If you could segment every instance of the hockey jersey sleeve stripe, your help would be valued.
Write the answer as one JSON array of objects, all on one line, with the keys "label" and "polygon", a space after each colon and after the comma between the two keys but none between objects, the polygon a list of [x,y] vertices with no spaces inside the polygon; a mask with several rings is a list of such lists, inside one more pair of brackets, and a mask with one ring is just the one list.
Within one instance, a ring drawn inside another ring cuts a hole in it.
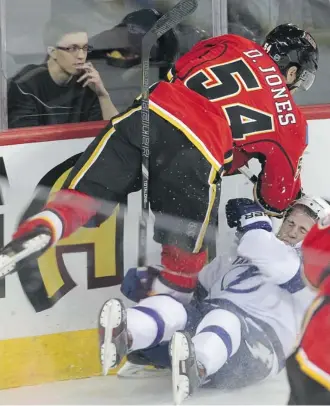
[{"label": "hockey jersey sleeve stripe", "polygon": [[47,222],[51,228],[52,230],[53,239],[53,243],[55,243],[61,239],[63,234],[63,231],[64,227],[61,218],[55,213],[50,210],[45,210],[32,217],[31,220],[36,219],[41,219]]},{"label": "hockey jersey sleeve stripe", "polygon": [[213,208],[216,196],[217,189],[215,183],[214,184],[217,174],[216,170],[212,167],[209,177],[208,181],[209,185],[209,201],[208,206],[204,220],[197,238],[193,253],[198,253],[201,249],[204,239],[207,228],[210,220],[210,216]]},{"label": "hockey jersey sleeve stripe", "polygon": [[[192,143],[202,154],[211,165],[213,167],[219,172],[222,167],[222,165],[212,154],[200,138],[185,124],[180,120],[164,109],[155,103],[154,101],[150,100],[150,109],[165,120],[172,124],[175,127],[181,131]],[[232,161],[232,156],[226,159]]]},{"label": "hockey jersey sleeve stripe", "polygon": [[279,285],[281,288],[286,290],[290,293],[293,294],[299,291],[300,291],[306,287],[306,285],[304,282],[302,275],[301,267],[300,267],[295,275],[288,281]]},{"label": "hockey jersey sleeve stripe", "polygon": [[329,390],[330,390],[330,375],[317,366],[309,360],[307,355],[302,348],[300,348],[295,356],[298,363],[301,369],[306,375],[310,377],[315,381]]},{"label": "hockey jersey sleeve stripe", "polygon": [[136,111],[141,110],[141,106],[131,109],[125,113],[112,119],[112,127],[104,135],[101,139],[99,143],[87,161],[78,172],[74,177],[70,183],[68,188],[73,189],[77,186],[79,182],[84,176],[98,158],[102,152],[106,145],[108,141],[115,132],[115,125],[124,120],[136,112]]},{"label": "hockey jersey sleeve stripe", "polygon": [[227,151],[224,155],[224,164],[225,166],[232,162],[233,160],[233,151]]}]

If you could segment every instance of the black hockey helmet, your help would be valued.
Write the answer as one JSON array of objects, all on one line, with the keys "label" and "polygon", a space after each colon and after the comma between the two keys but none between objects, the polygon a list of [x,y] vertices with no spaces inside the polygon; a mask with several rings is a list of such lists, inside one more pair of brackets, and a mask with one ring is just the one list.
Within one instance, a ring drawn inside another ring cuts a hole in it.
[{"label": "black hockey helmet", "polygon": [[307,32],[292,24],[282,24],[273,29],[266,37],[263,47],[270,56],[277,64],[284,77],[291,66],[297,66],[298,69],[296,82],[288,86],[290,89],[297,88],[304,90],[308,90],[312,85],[315,79],[316,72],[318,68],[318,62],[319,54],[316,42],[312,36]]}]

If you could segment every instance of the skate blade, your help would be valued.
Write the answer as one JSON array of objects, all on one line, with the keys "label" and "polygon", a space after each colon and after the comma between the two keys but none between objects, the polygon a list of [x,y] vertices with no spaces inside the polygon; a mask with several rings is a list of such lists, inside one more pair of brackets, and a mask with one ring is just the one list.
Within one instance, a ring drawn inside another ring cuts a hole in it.
[{"label": "skate blade", "polygon": [[109,370],[117,366],[117,352],[115,344],[112,341],[113,329],[117,328],[120,324],[122,320],[122,309],[121,304],[118,300],[112,299],[105,303],[102,309],[100,317],[100,322],[101,326],[105,329],[105,333],[104,342],[101,348],[101,354],[102,372],[105,377],[108,374]]},{"label": "skate blade", "polygon": [[134,364],[128,361],[120,368],[121,369],[117,372],[117,376],[121,378],[126,378],[138,379],[159,377],[168,376],[172,373],[169,369],[159,369],[154,367],[150,365],[140,365]]},{"label": "skate blade", "polygon": [[170,350],[172,357],[172,383],[173,397],[175,405],[181,405],[182,402],[189,397],[190,393],[189,390],[190,386],[188,376],[180,374],[180,365],[184,366],[183,367],[183,372],[185,372],[184,365],[182,361],[186,361],[189,357],[189,347],[188,342],[186,337],[183,333],[177,332],[172,337]]}]

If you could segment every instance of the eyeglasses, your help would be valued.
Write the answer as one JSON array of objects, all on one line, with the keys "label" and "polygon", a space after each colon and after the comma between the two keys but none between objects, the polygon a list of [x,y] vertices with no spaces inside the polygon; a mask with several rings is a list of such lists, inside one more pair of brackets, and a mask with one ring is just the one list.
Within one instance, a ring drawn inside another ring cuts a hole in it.
[{"label": "eyeglasses", "polygon": [[56,46],[56,49],[62,50],[72,54],[78,54],[81,49],[84,53],[90,53],[93,49],[93,47],[89,45],[85,45],[82,47],[79,46],[74,44],[75,45],[67,46],[69,47]]}]

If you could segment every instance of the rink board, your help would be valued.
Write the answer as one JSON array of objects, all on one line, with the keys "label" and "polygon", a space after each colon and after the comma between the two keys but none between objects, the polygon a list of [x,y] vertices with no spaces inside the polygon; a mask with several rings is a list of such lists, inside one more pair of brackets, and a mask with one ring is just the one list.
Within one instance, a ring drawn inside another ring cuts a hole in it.
[{"label": "rink board", "polygon": [[[0,388],[16,387],[57,380],[79,378],[99,375],[101,371],[98,353],[97,318],[102,304],[111,297],[120,295],[119,286],[124,270],[136,265],[138,225],[140,198],[139,193],[129,197],[130,210],[125,217],[125,227],[119,208],[100,228],[81,229],[41,257],[31,275],[25,270],[18,275],[14,274],[7,277],[4,286],[0,282],[0,317],[2,322],[0,326]],[[49,127],[42,134],[38,128],[24,131],[25,135],[23,144],[16,131],[3,134],[1,139],[0,186],[0,234],[6,244],[23,215],[33,215],[48,199],[48,191],[39,185],[47,185],[53,192],[58,190],[73,164],[94,138],[101,126],[99,122],[82,126],[65,126],[63,131]],[[149,254],[158,260],[160,248],[155,244],[149,244]],[[42,282],[44,289],[34,285]],[[35,191],[38,186],[39,193],[35,199]]]},{"label": "rink board", "polygon": [[[139,193],[130,196],[127,215],[123,225],[118,211],[99,229],[81,230],[61,243],[58,249],[46,254],[38,263],[38,279],[15,275],[7,276],[5,286],[1,286],[0,327],[0,388],[23,386],[53,381],[89,377],[101,374],[98,355],[97,316],[104,301],[119,294],[119,283],[124,270],[136,264],[137,252],[138,221],[140,202]],[[6,243],[9,239],[25,209],[29,207],[36,187],[40,182],[55,185],[53,191],[59,187],[75,157],[84,150],[100,127],[99,123],[94,129],[90,126],[72,130],[73,126],[64,126],[63,132],[52,133],[49,128],[45,134],[36,129],[34,134],[29,130],[30,139],[26,136],[23,143],[18,143],[12,132],[3,135],[0,141],[2,159],[1,198],[0,213],[3,225],[2,235]],[[316,181],[315,174],[327,175],[328,171],[328,152],[330,148],[330,120],[310,121],[309,138],[310,144],[305,155],[302,175],[305,192],[330,196],[330,183]],[[220,212],[220,224],[225,224],[223,205],[229,198],[237,196],[251,196],[251,184],[241,175],[224,180],[222,191],[222,206]],[[159,246],[149,240],[148,253],[150,263],[159,263]],[[221,252],[226,252],[232,233],[224,226],[220,232]],[[119,234],[123,232],[124,244],[120,247]],[[8,182],[3,179],[4,174],[8,177]],[[40,289],[40,280],[45,290]]]}]

